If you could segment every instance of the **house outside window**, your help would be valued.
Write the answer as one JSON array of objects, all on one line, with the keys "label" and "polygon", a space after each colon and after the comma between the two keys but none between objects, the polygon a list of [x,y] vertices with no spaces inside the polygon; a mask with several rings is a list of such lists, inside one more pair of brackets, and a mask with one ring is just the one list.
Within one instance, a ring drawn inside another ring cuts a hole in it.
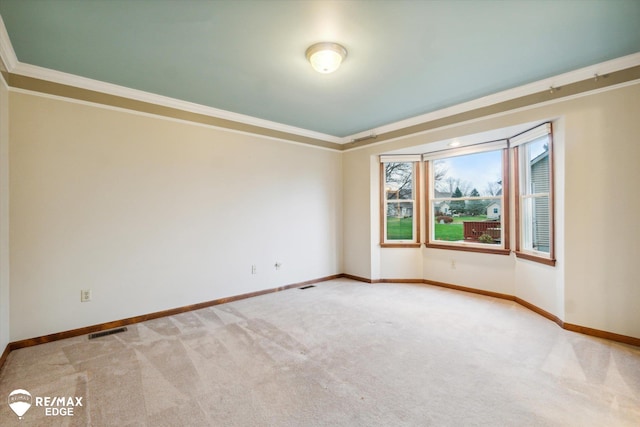
[{"label": "house outside window", "polygon": [[510,143],[514,148],[514,160],[516,168],[516,256],[553,265],[555,261],[554,256],[554,226],[553,203],[553,170],[552,131],[550,123],[545,123],[511,139]]},{"label": "house outside window", "polygon": [[508,163],[507,140],[502,140],[460,148],[424,154],[425,166],[427,173],[427,247],[505,254],[509,254],[508,209],[502,208],[508,205]]},{"label": "house outside window", "polygon": [[417,197],[419,180],[418,181],[420,155],[382,156],[380,169],[382,194],[381,195],[381,246],[400,246],[419,247],[419,202]]}]

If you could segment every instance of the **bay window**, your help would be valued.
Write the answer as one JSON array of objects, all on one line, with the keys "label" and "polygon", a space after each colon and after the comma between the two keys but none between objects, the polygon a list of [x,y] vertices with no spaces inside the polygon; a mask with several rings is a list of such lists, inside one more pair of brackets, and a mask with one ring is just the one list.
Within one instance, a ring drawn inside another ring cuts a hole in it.
[{"label": "bay window", "polygon": [[[506,255],[510,254],[511,240],[515,233],[515,256],[555,266],[554,243],[554,201],[552,123],[544,123],[512,137],[505,137],[506,130],[497,131],[502,139],[442,149],[447,141],[431,144],[435,149],[419,155],[380,155],[380,184],[381,188],[380,217],[381,246],[404,247],[420,247],[420,221],[426,227],[425,246],[432,248],[480,252]],[[421,194],[419,174],[423,170],[425,191]],[[425,211],[424,217],[418,216],[422,197]],[[511,231],[510,214],[515,213],[515,229]],[[510,178],[516,181],[510,190]]]}]

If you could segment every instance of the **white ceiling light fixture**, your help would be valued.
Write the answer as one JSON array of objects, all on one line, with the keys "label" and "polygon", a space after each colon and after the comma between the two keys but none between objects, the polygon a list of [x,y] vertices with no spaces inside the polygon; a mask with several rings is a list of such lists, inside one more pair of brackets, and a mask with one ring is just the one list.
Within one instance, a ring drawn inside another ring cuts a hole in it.
[{"label": "white ceiling light fixture", "polygon": [[319,72],[326,74],[331,73],[337,70],[346,56],[347,54],[347,50],[339,44],[331,42],[320,42],[309,47],[306,52],[306,56],[314,69]]}]

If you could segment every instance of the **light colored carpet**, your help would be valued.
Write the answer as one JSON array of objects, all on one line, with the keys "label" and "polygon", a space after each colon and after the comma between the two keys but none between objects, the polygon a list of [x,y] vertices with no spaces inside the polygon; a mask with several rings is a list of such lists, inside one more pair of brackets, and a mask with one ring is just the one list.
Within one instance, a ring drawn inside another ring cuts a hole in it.
[{"label": "light colored carpet", "polygon": [[[293,289],[129,326],[127,332],[89,341],[85,336],[13,351],[0,375],[0,425],[40,425],[149,426],[459,426],[640,426],[640,349],[570,332],[512,302],[424,285],[394,284],[367,284],[346,280],[333,280],[305,290]],[[75,408],[74,417],[45,417],[43,408],[32,406],[20,422],[6,403],[7,395],[16,388],[26,389],[34,396],[83,396],[84,406]]]}]

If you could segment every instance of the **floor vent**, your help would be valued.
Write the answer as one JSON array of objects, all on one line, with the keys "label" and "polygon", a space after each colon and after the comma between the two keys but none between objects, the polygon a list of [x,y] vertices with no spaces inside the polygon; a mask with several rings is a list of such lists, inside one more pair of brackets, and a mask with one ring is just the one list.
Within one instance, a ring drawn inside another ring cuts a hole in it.
[{"label": "floor vent", "polygon": [[302,287],[298,288],[303,290],[306,289],[313,288],[316,286],[314,285],[309,285],[307,286]]},{"label": "floor vent", "polygon": [[89,334],[88,339],[93,339],[102,337],[110,335],[127,331],[127,327],[123,327],[115,329]]}]

